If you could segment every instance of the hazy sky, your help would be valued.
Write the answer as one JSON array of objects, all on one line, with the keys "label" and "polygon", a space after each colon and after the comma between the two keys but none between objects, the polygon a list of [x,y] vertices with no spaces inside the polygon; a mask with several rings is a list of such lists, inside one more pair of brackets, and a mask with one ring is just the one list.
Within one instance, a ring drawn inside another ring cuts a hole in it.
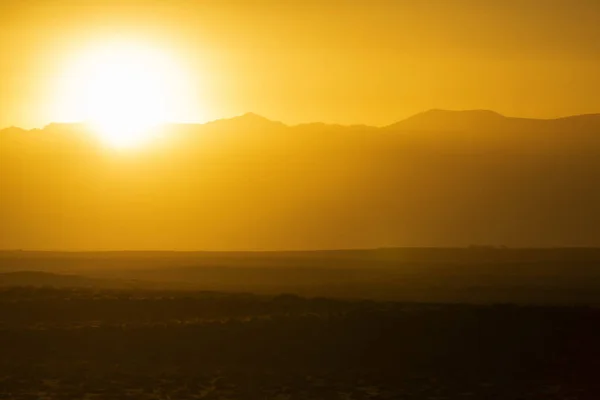
[{"label": "hazy sky", "polygon": [[195,97],[181,113],[181,119],[203,121],[252,111],[288,123],[315,121],[384,125],[429,108],[468,109],[492,109],[508,115],[534,117],[555,117],[572,114],[600,112],[600,0],[351,0],[323,1],[241,0],[237,1],[131,0],[106,1],[0,0],[0,127],[15,125],[27,127],[41,126],[57,118],[54,105],[61,89],[55,82],[76,55],[107,40],[137,40],[165,49],[194,76],[189,83]]}]

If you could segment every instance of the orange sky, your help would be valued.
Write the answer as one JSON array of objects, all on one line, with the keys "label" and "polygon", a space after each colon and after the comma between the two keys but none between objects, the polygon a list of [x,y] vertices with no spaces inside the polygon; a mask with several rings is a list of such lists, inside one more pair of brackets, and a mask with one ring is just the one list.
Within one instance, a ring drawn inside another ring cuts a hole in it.
[{"label": "orange sky", "polygon": [[0,1],[0,126],[37,127],[57,119],[54,104],[60,96],[55,81],[69,66],[69,60],[96,43],[111,40],[138,40],[165,49],[193,75],[189,85],[194,95],[180,115],[182,120],[203,121],[252,111],[288,123],[315,121],[384,125],[428,108],[492,109],[508,115],[545,118],[600,111],[600,2],[596,0],[431,0],[427,1],[391,0],[285,1],[254,0],[186,1],[126,0],[112,1],[4,0]]}]

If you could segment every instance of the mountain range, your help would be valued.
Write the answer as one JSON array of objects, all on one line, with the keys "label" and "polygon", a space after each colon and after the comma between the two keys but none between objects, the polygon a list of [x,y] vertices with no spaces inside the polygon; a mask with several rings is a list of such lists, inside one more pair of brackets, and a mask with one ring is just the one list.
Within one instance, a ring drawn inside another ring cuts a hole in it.
[{"label": "mountain range", "polygon": [[[170,129],[177,128],[181,129],[206,128],[239,128],[243,129],[254,128],[275,130],[288,128],[303,129],[333,129],[346,130],[369,129],[408,131],[504,131],[513,132],[521,130],[546,132],[550,131],[555,132],[576,129],[600,129],[600,113],[577,115],[551,119],[542,119],[507,117],[494,111],[486,110],[470,110],[458,111],[435,109],[431,109],[392,124],[380,127],[361,125],[350,125],[330,124],[318,122],[293,125],[288,125],[278,121],[274,121],[252,112],[231,118],[226,118],[203,123],[175,123],[167,124],[166,128]],[[75,130],[79,131],[88,129],[84,123],[51,123],[41,130]],[[9,132],[23,132],[27,130],[17,127],[11,127],[0,130],[5,134]]]},{"label": "mountain range", "polygon": [[545,120],[506,117],[489,110],[461,111],[430,110],[385,127],[351,126],[316,123],[289,126],[252,113],[202,124],[173,124],[162,127],[156,139],[137,149],[117,151],[102,144],[84,124],[50,124],[42,129],[26,130],[12,127],[0,131],[0,249],[106,250],[266,250],[417,246],[465,246],[473,244],[519,246],[600,246],[600,113]]}]

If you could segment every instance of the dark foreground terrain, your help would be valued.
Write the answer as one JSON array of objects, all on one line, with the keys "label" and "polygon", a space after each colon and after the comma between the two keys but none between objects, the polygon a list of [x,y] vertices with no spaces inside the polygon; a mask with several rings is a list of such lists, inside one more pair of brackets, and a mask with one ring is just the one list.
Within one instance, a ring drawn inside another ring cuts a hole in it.
[{"label": "dark foreground terrain", "polygon": [[581,306],[453,305],[298,297],[294,295],[258,295],[192,291],[126,289],[4,287],[0,292],[0,399],[366,399],[526,399],[600,399],[600,309]]},{"label": "dark foreground terrain", "polygon": [[461,249],[385,249],[303,252],[247,253],[105,252],[96,253],[0,252],[0,399],[138,399],[175,400],[198,399],[436,399],[561,400],[600,399],[600,249],[516,249],[477,247]]}]

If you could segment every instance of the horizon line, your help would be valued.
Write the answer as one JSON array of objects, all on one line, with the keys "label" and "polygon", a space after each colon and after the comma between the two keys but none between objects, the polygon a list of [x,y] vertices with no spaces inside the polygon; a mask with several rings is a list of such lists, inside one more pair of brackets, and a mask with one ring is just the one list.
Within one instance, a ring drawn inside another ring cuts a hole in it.
[{"label": "horizon line", "polygon": [[[390,123],[382,125],[373,125],[362,123],[345,124],[341,123],[318,121],[304,122],[292,124],[288,124],[282,121],[272,119],[251,111],[229,117],[223,117],[201,122],[167,121],[157,124],[156,127],[162,127],[170,125],[180,125],[201,126],[222,121],[227,121],[247,117],[259,118],[269,122],[281,124],[287,127],[297,127],[317,124],[330,126],[349,127],[386,128],[405,121],[417,116],[435,112],[460,113],[483,113],[494,114],[499,117],[507,119],[545,121],[553,121],[576,117],[595,116],[600,116],[600,111],[591,113],[574,114],[564,115],[559,117],[545,118],[520,117],[516,116],[508,116],[493,110],[487,109],[447,109],[434,108],[416,113]],[[0,127],[0,131],[13,128],[29,131],[36,130],[42,130],[53,125],[82,125],[91,126],[94,122],[81,121],[52,121],[47,123],[41,127],[25,128],[15,125]]]}]

